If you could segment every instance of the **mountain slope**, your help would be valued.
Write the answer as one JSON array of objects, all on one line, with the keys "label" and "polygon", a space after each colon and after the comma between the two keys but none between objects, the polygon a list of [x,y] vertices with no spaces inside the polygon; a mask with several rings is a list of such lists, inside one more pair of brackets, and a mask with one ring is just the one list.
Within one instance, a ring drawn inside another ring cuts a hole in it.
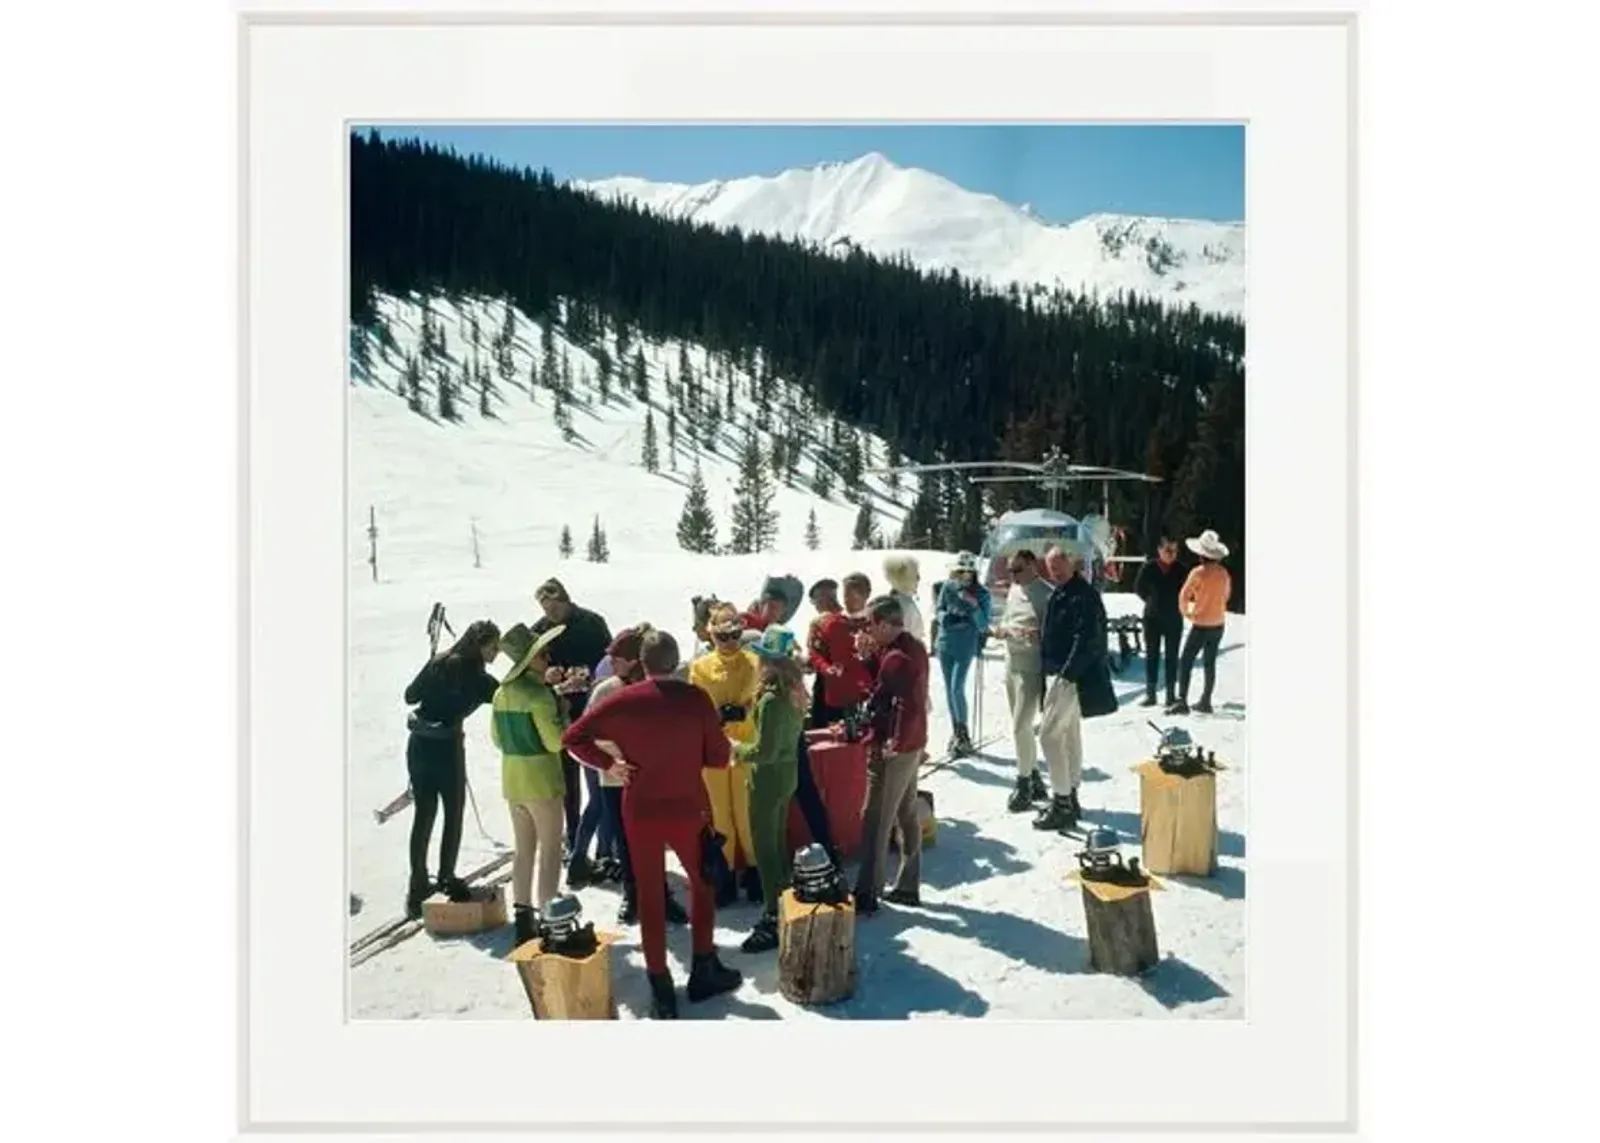
[{"label": "mountain slope", "polygon": [[[614,377],[604,399],[597,389],[598,358],[555,325],[551,330],[552,350],[572,374],[572,439],[556,423],[553,392],[541,384],[529,393],[529,370],[542,355],[542,326],[515,309],[509,381],[497,372],[492,344],[507,311],[504,302],[481,299],[433,300],[429,309],[444,332],[452,376],[464,361],[482,360],[492,376],[486,417],[476,388],[459,393],[456,421],[440,420],[433,370],[423,371],[420,414],[402,396],[406,358],[420,353],[423,307],[419,300],[380,295],[376,300],[382,334],[366,347],[367,367],[353,366],[349,398],[349,574],[367,579],[369,508],[379,525],[379,576],[385,584],[416,584],[421,568],[457,567],[469,579],[481,568],[516,566],[534,583],[556,567],[562,525],[570,528],[575,560],[582,560],[596,518],[607,537],[613,562],[678,550],[676,528],[697,460],[700,464],[720,542],[727,543],[741,446],[756,416],[751,377],[732,364],[734,418],[726,418],[726,382],[707,382],[723,408],[712,451],[680,421],[676,455],[668,444],[666,379],[680,378],[684,358],[702,378],[724,367],[695,345],[639,343],[650,394],[648,405]],[[837,476],[827,499],[814,493],[820,450],[814,440],[798,460],[793,484],[773,480],[778,550],[803,550],[808,515],[814,508],[822,545],[848,548],[859,507],[846,499]],[[916,489],[908,481],[898,493],[873,477],[859,483],[884,534],[894,534]],[[656,434],[661,471],[650,474],[641,462],[647,411]],[[775,427],[783,422],[777,411],[801,395],[780,381],[772,401]],[[871,462],[882,465],[888,449],[879,438],[859,433]],[[756,429],[765,459],[771,455],[772,433]],[[814,432],[820,433],[827,419],[813,415]],[[473,349],[474,322],[481,348]]]},{"label": "mountain slope", "polygon": [[884,258],[904,255],[924,270],[951,270],[1001,286],[1062,287],[1081,293],[1107,295],[1123,289],[1220,313],[1243,314],[1245,295],[1245,233],[1244,224],[1100,214],[1057,226],[991,195],[975,193],[926,170],[900,167],[875,152],[853,161],[697,185],[655,183],[629,176],[575,184],[604,198],[625,198],[663,216],[803,241],[836,252],[855,247]]}]

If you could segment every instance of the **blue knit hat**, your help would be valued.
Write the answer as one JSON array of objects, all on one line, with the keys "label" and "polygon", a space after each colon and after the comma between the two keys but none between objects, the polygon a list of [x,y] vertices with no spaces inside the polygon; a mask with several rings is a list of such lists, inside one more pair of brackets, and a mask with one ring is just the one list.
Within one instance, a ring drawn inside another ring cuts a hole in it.
[{"label": "blue knit hat", "polygon": [[749,646],[749,650],[761,658],[773,660],[792,659],[797,658],[797,641],[793,633],[785,627],[773,625],[764,630],[759,640]]}]

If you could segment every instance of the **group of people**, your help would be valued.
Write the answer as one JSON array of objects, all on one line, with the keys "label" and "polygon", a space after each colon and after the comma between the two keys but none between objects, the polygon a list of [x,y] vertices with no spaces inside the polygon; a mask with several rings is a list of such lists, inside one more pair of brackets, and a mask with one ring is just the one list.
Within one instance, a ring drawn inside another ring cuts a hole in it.
[{"label": "group of people", "polygon": [[[920,904],[919,768],[927,757],[931,657],[939,661],[952,723],[952,753],[972,751],[965,688],[972,664],[990,637],[1003,641],[1019,773],[1008,806],[1017,813],[1043,802],[1034,828],[1067,832],[1077,824],[1083,756],[1081,721],[1114,712],[1103,602],[1082,574],[1082,555],[1052,547],[1041,560],[1026,550],[1009,557],[1010,588],[997,618],[972,554],[959,554],[935,590],[932,643],[915,599],[921,574],[913,557],[895,554],[883,562],[888,590],[874,597],[870,577],[859,571],[810,585],[815,616],[803,640],[787,626],[798,606],[798,581],[771,581],[746,609],[718,600],[695,600],[695,647],[686,659],[670,632],[642,622],[613,636],[603,617],[575,603],[559,580],[548,580],[534,593],[542,616],[502,631],[488,619],[472,623],[451,648],[431,659],[404,692],[412,711],[406,759],[414,801],[407,913],[416,917],[432,892],[467,901],[472,891],[456,874],[465,786],[463,720],[487,704],[514,835],[512,886],[518,944],[537,935],[539,911],[557,895],[564,867],[569,889],[610,881],[622,886],[621,923],[639,923],[655,1018],[676,1017],[676,991],[666,964],[665,926],[689,923],[694,948],[686,994],[692,1002],[737,988],[743,975],[722,963],[713,944],[714,914],[744,896],[764,907],[741,949],[755,955],[778,947],[778,900],[792,880],[787,826],[792,802],[838,869],[845,867],[810,767],[807,730],[857,738],[866,746],[867,790],[854,895],[858,915],[871,916],[883,903]],[[1207,686],[1196,711],[1209,709],[1221,620],[1230,589],[1219,540],[1211,533],[1188,544],[1204,561],[1171,593],[1175,546],[1167,542],[1138,580],[1149,632],[1168,637],[1168,595],[1194,626],[1183,650],[1183,694],[1175,696],[1170,642],[1167,661],[1169,710],[1181,706],[1194,660],[1203,655]],[[688,909],[667,888],[665,856],[670,849],[688,877]],[[440,804],[445,812],[437,879],[427,877],[427,850]],[[898,835],[901,861],[893,879],[888,876],[891,839]],[[499,681],[486,670],[499,654],[511,664]],[[1158,641],[1150,640],[1149,688],[1154,693]],[[1037,767],[1041,750],[1051,775],[1047,789]]]}]

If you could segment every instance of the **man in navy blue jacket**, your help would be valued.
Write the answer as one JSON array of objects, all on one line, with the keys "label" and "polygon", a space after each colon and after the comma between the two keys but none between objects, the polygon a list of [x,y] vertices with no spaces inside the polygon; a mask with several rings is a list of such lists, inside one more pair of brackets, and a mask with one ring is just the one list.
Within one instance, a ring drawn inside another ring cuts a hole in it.
[{"label": "man in navy blue jacket", "polygon": [[1081,576],[1082,554],[1065,552],[1072,572],[1052,591],[1041,632],[1041,664],[1045,688],[1039,744],[1049,767],[1053,795],[1050,803],[1033,822],[1035,829],[1060,831],[1074,829],[1081,813],[1077,792],[1081,779],[1083,755],[1081,720],[1114,712],[1118,705],[1111,681],[1106,645],[1106,615],[1100,594]]}]

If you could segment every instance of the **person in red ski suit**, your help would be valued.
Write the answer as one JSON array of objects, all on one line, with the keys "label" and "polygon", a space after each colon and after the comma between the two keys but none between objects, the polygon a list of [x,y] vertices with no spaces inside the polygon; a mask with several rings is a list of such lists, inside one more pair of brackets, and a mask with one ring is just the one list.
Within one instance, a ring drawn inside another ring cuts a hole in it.
[{"label": "person in red ski suit", "polygon": [[642,945],[653,996],[652,1013],[656,1018],[677,1018],[676,998],[665,952],[665,850],[672,848],[688,877],[691,893],[692,968],[686,989],[691,1003],[739,988],[743,975],[721,964],[714,945],[715,901],[702,873],[703,839],[711,814],[702,768],[721,769],[729,765],[730,748],[716,708],[703,690],[673,676],[680,664],[677,643],[669,633],[651,629],[640,643],[646,680],[623,688],[576,720],[563,735],[563,745],[579,763],[622,778],[624,827],[635,879]]}]

